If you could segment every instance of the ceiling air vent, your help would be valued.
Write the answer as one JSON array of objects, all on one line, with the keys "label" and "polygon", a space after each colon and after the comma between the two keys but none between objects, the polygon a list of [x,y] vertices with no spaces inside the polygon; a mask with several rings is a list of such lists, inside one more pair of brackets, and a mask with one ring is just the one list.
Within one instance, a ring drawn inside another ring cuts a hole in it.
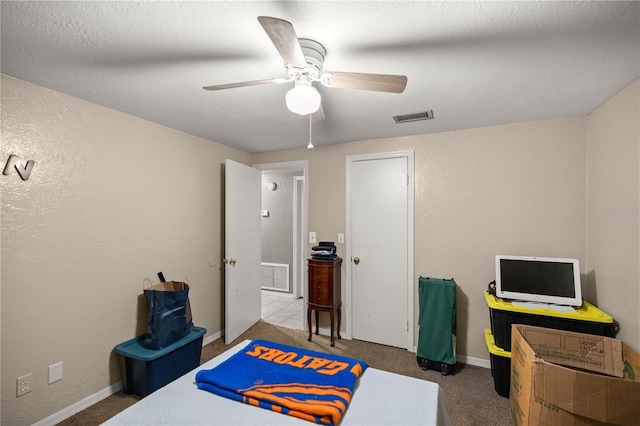
[{"label": "ceiling air vent", "polygon": [[432,109],[427,111],[407,114],[401,115],[394,115],[393,118],[396,123],[402,123],[425,120],[433,119],[433,113]]}]

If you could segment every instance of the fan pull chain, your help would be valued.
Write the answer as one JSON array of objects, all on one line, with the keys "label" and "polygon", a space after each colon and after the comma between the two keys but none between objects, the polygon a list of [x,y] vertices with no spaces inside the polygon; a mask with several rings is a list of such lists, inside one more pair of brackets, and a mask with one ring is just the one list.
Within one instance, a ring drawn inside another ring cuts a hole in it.
[{"label": "fan pull chain", "polygon": [[312,142],[312,116],[313,115],[309,114],[309,143],[307,147],[308,150],[312,150],[314,147],[313,143]]}]

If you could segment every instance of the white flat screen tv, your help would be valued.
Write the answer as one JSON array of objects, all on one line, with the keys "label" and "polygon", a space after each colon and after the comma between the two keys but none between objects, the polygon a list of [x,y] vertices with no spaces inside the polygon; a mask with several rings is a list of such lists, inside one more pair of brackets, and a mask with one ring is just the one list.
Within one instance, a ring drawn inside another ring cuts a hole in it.
[{"label": "white flat screen tv", "polygon": [[495,259],[496,277],[496,297],[507,299],[572,306],[582,306],[582,300],[579,263],[577,259],[497,255]]}]

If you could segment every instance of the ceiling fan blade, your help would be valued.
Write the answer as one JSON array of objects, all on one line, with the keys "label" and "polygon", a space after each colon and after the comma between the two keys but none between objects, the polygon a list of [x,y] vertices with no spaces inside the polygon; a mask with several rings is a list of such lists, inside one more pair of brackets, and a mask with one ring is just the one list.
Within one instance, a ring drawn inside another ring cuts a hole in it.
[{"label": "ceiling fan blade", "polygon": [[284,83],[290,81],[289,79],[276,78],[274,79],[269,79],[257,80],[241,82],[225,84],[216,85],[208,86],[203,87],[204,90],[209,90],[211,91],[228,89],[242,87],[252,86],[266,84],[279,84]]},{"label": "ceiling fan blade", "polygon": [[407,85],[407,77],[399,75],[376,74],[341,72],[332,72],[323,74],[320,79],[322,84],[328,87],[337,88],[344,88],[384,92],[395,93],[402,93]]},{"label": "ceiling fan blade", "polygon": [[283,59],[285,63],[297,68],[305,68],[307,64],[301,47],[294,29],[290,22],[276,18],[264,16],[259,16],[258,20]]}]

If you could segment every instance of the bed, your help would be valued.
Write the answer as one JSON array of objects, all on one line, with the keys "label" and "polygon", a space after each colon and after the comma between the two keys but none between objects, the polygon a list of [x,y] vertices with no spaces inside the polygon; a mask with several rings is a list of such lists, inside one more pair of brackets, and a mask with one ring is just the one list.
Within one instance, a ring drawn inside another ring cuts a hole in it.
[{"label": "bed", "polygon": [[[250,341],[246,340],[144,398],[107,421],[104,425],[287,425],[312,425],[313,423],[264,409],[245,404],[198,389],[195,383],[195,375],[200,370],[213,368],[229,358],[248,345]],[[358,380],[352,401],[340,424],[345,425],[450,425],[444,394],[438,384],[376,369],[369,367]]]}]

